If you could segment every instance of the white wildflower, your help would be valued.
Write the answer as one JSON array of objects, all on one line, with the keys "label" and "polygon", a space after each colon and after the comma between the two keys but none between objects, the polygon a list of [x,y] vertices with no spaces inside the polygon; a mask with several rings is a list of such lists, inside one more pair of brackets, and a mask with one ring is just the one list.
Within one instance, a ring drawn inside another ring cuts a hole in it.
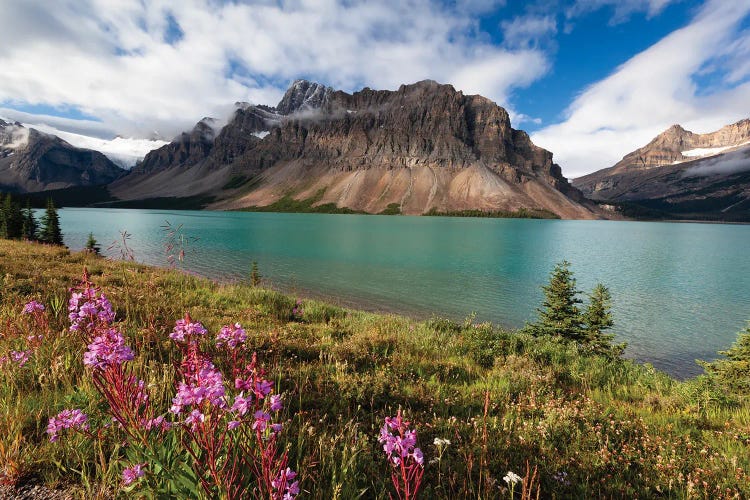
[{"label": "white wildflower", "polygon": [[509,471],[503,478],[506,483],[510,485],[511,483],[514,485],[523,479],[518,475],[511,471]]},{"label": "white wildflower", "polygon": [[434,441],[434,445],[440,447],[447,446],[451,444],[451,441],[447,439],[441,438],[435,438]]}]

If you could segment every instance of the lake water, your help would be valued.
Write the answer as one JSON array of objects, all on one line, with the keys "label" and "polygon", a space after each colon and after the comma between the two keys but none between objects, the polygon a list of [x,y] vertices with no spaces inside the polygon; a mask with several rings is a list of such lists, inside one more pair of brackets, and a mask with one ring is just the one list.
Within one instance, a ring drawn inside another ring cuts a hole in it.
[{"label": "lake water", "polygon": [[[247,279],[252,260],[256,260],[264,277],[284,291],[327,298],[339,303],[373,310],[394,311],[422,318],[434,315],[461,320],[475,311],[477,320],[517,327],[534,318],[542,296],[541,289],[555,263],[565,259],[571,262],[580,289],[588,291],[599,281],[611,289],[617,341],[628,341],[627,355],[682,378],[702,371],[693,360],[715,358],[717,350],[728,348],[750,317],[750,226],[711,224],[454,218],[111,209],[61,209],[59,213],[66,244],[73,249],[82,248],[90,231],[106,250],[123,229],[132,234],[129,243],[138,262],[166,266],[163,224],[181,225],[188,242],[184,268],[218,279]],[[103,253],[117,258],[120,252],[113,248]]]}]

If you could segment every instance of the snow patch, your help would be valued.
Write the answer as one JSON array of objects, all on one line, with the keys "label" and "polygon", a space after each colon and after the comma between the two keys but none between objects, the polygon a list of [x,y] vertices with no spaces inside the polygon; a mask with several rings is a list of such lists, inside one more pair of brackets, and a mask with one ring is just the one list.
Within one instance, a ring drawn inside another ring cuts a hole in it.
[{"label": "snow patch", "polygon": [[730,149],[750,144],[750,140],[746,142],[738,145],[727,146],[723,147],[709,148],[698,148],[681,152],[682,155],[688,157],[700,157],[713,156],[721,153]]},{"label": "snow patch", "polygon": [[253,132],[252,135],[253,135],[261,139],[262,139],[269,135],[270,132],[268,131],[261,131],[259,132]]},{"label": "snow patch", "polygon": [[131,168],[149,152],[168,144],[168,141],[144,139],[116,137],[110,140],[87,136],[59,130],[47,125],[33,125],[34,128],[42,132],[57,136],[76,147],[94,150],[101,152],[120,167],[127,169]]}]

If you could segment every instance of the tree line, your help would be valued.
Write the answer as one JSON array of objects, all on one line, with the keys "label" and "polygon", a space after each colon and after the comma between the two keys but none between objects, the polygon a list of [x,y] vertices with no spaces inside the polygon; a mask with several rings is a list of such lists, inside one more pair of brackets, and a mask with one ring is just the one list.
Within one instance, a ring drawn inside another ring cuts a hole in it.
[{"label": "tree line", "polygon": [[63,245],[63,238],[60,226],[57,210],[52,199],[48,199],[46,209],[41,221],[37,221],[28,199],[24,209],[21,201],[9,193],[4,195],[0,193],[0,238],[9,239],[21,239],[31,241],[36,241],[56,245]]}]

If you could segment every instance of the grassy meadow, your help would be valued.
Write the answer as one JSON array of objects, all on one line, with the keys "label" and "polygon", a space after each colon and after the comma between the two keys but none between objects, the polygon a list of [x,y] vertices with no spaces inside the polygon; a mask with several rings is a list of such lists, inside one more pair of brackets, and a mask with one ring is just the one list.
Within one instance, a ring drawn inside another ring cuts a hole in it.
[{"label": "grassy meadow", "polygon": [[[186,311],[210,332],[202,345],[220,367],[226,362],[210,341],[223,325],[239,322],[247,333],[246,350],[255,351],[285,403],[280,415],[285,427],[280,443],[288,452],[289,466],[298,472],[300,498],[324,499],[387,498],[392,494],[391,468],[377,438],[385,417],[395,415],[400,408],[418,434],[418,444],[424,454],[424,476],[419,498],[537,498],[634,498],[750,498],[750,402],[721,392],[706,377],[680,382],[647,366],[585,352],[575,344],[550,337],[536,337],[483,324],[436,319],[420,322],[405,317],[346,310],[316,301],[304,300],[247,284],[222,284],[174,271],[109,260],[87,253],[72,253],[64,248],[0,240],[0,357],[8,357],[0,367],[0,483],[16,486],[33,480],[80,498],[154,496],[146,487],[122,488],[122,471],[129,463],[128,448],[106,414],[106,407],[82,361],[86,346],[68,330],[68,290],[78,283],[86,266],[93,282],[107,295],[115,310],[118,324],[135,356],[129,366],[148,386],[151,405],[166,417],[175,394],[179,351],[168,335]],[[72,432],[51,443],[46,432],[49,418],[73,406],[87,412],[92,429],[104,429],[96,441]],[[30,332],[43,335],[24,365],[13,361],[10,353],[28,348]],[[41,322],[21,310],[32,299],[46,306]],[[529,492],[502,479],[511,471],[526,479]]]}]

